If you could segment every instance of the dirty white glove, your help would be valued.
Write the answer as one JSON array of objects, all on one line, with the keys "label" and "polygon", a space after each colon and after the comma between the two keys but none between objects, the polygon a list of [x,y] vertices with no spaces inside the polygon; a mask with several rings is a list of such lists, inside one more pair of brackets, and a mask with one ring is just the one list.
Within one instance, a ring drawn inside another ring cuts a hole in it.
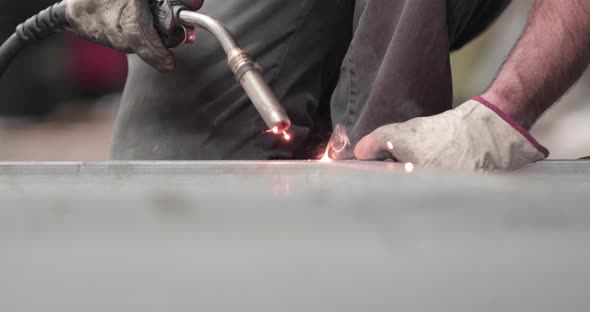
[{"label": "dirty white glove", "polygon": [[506,170],[513,170],[548,157],[549,151],[541,145],[523,128],[496,107],[481,97],[477,97],[454,109],[435,116],[418,118],[403,123],[387,125],[378,129],[361,140],[354,149],[356,158],[362,160],[375,160],[393,157],[396,161],[413,163],[420,166],[450,169],[463,169],[479,171]]},{"label": "dirty white glove", "polygon": [[[175,68],[175,59],[173,53],[165,47],[155,27],[149,0],[67,0],[66,18],[70,24],[71,29],[81,37],[85,39],[105,46],[114,48],[125,53],[135,53],[146,62],[160,71],[169,71]],[[202,4],[202,0],[182,0],[187,4],[192,5],[194,10],[199,9]]]}]

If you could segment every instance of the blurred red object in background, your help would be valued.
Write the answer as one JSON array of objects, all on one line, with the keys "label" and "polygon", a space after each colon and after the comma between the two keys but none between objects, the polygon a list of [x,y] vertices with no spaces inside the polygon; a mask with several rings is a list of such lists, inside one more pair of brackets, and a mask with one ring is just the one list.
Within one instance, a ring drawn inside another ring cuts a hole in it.
[{"label": "blurred red object in background", "polygon": [[127,62],[126,55],[119,52],[113,49],[100,46],[81,39],[70,33],[68,40],[67,57],[66,63],[70,72],[70,76],[76,88],[82,90],[91,92],[122,89],[124,85],[127,73]]}]

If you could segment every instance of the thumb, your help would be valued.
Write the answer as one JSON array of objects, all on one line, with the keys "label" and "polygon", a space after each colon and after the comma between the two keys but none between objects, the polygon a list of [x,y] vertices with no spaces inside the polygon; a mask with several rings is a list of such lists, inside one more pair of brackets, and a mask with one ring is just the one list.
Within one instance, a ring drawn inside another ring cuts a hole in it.
[{"label": "thumb", "polygon": [[176,60],[172,51],[165,47],[160,36],[154,27],[147,27],[143,29],[143,33],[135,33],[130,36],[129,40],[132,47],[136,50],[136,54],[147,63],[161,72],[168,72],[173,70],[176,65]]},{"label": "thumb", "polygon": [[[148,6],[143,6],[135,10],[131,7],[125,7],[119,18],[119,26],[121,29],[121,41],[126,42],[126,45],[144,61],[161,72],[167,72],[173,70],[176,64],[174,55],[170,50],[165,47],[163,42],[154,25],[154,21],[152,13]],[[136,13],[139,9],[139,15]]]},{"label": "thumb", "polygon": [[385,136],[381,135],[377,130],[372,133],[366,136],[360,141],[357,144],[354,151],[355,157],[359,160],[384,160],[392,157],[393,155],[389,145],[393,144],[387,140]]},{"label": "thumb", "polygon": [[139,57],[144,61],[153,67],[160,72],[164,73],[169,72],[175,69],[176,65],[176,61],[173,53],[169,50],[162,46],[157,47],[151,46],[149,48],[139,47],[136,52]]}]

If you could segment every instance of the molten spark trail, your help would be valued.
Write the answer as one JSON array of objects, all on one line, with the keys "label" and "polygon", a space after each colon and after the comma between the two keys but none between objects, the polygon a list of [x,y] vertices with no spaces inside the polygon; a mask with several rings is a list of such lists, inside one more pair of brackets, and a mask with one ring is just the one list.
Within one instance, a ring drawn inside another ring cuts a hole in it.
[{"label": "molten spark trail", "polygon": [[290,141],[291,139],[291,134],[290,136],[287,132],[283,132],[283,137],[285,141]]},{"label": "molten spark trail", "polygon": [[414,168],[414,167],[413,163],[409,162],[404,165],[404,167],[405,171],[409,173],[413,172]]}]

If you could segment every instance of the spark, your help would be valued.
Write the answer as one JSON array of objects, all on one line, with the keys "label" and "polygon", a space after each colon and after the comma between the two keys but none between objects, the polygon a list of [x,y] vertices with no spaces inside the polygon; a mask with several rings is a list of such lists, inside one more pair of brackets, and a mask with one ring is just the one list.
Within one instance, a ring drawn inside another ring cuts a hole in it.
[{"label": "spark", "polygon": [[[272,133],[277,135],[281,132],[279,132],[279,128],[276,126],[264,132],[268,133]],[[286,141],[290,141],[292,138],[292,136],[285,131],[285,132],[282,133],[283,139]]]},{"label": "spark", "polygon": [[393,150],[394,148],[394,146],[392,142],[390,140],[389,142],[388,140],[387,145],[390,150]]},{"label": "spark", "polygon": [[191,43],[195,42],[197,37],[196,33],[193,31],[187,31],[186,33],[186,37],[185,42],[190,44]]},{"label": "spark", "polygon": [[411,173],[414,169],[414,164],[410,162],[406,163],[405,162],[404,168],[406,172]]}]

